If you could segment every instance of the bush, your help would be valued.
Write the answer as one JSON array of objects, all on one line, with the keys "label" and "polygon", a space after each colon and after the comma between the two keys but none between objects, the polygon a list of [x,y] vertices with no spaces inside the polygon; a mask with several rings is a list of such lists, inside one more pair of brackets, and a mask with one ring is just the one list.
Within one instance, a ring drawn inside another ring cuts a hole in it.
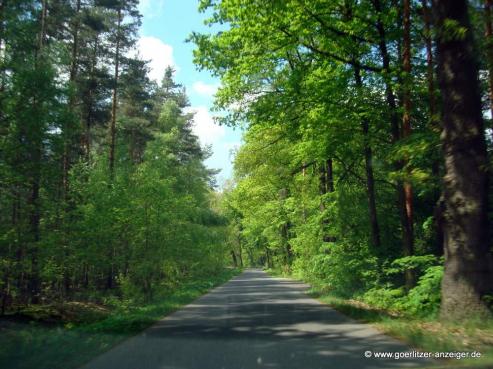
[{"label": "bush", "polygon": [[367,303],[375,307],[383,309],[389,309],[400,310],[403,304],[403,300],[405,295],[404,288],[391,288],[391,285],[386,287],[376,287],[369,290],[364,294],[362,300]]},{"label": "bush", "polygon": [[411,316],[426,317],[434,317],[438,312],[440,305],[440,286],[443,274],[443,266],[440,265],[436,266],[431,266],[425,270],[423,275],[419,279],[416,287],[410,290],[406,296],[403,286],[399,288],[394,288],[390,285],[383,287],[372,288],[363,295],[363,301],[378,308],[397,310]]},{"label": "bush", "polygon": [[408,256],[396,259],[390,264],[390,267],[385,269],[385,273],[388,275],[399,274],[403,273],[408,270],[413,270],[417,275],[421,275],[430,267],[439,263],[439,259],[434,255],[420,255],[418,256]]},{"label": "bush", "polygon": [[440,264],[439,266],[432,266],[427,269],[424,274],[420,277],[416,287],[410,290],[405,300],[404,307],[409,314],[420,316],[428,316],[433,317],[438,313],[441,299],[441,291],[440,287],[444,269]]},{"label": "bush", "polygon": [[323,246],[322,253],[315,256],[313,261],[311,274],[315,276],[333,292],[338,295],[345,297],[350,297],[357,293],[371,288],[376,278],[377,262],[376,258],[371,255],[367,247],[363,245],[351,245],[343,243],[331,243],[327,246]]},{"label": "bush", "polygon": [[394,283],[389,282],[385,285],[378,286],[370,289],[363,295],[362,300],[367,303],[378,308],[395,310],[403,312],[407,315],[423,317],[427,316],[432,317],[437,314],[440,304],[440,286],[443,274],[443,260],[440,259],[433,255],[424,255],[420,256],[409,256],[397,259],[391,262],[389,267],[384,268],[384,274],[388,277],[392,277],[399,274],[403,275],[405,271],[412,270],[416,273],[418,280],[417,285],[406,294],[405,290],[403,286],[396,287]]}]

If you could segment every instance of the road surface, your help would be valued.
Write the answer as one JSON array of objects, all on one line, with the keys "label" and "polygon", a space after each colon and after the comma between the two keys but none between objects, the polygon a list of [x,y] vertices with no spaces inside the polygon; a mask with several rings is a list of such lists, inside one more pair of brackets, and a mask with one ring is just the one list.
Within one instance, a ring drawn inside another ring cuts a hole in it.
[{"label": "road surface", "polygon": [[124,342],[86,365],[82,369],[255,369],[259,368],[278,369],[347,369],[418,368],[427,367],[431,363],[419,360],[365,358],[365,351],[380,352],[404,352],[410,349],[401,343],[380,333],[369,325],[356,322],[305,294],[308,286],[292,280],[272,277],[260,270],[250,269],[159,322],[139,335]]}]

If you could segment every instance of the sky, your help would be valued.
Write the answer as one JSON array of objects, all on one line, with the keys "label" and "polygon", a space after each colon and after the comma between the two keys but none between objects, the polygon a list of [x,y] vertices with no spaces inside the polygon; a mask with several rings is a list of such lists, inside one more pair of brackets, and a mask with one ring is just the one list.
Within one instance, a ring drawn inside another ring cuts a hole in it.
[{"label": "sky", "polygon": [[210,110],[213,103],[214,95],[221,82],[216,78],[212,77],[208,71],[199,71],[193,63],[193,54],[194,44],[185,41],[193,31],[205,33],[209,33],[215,29],[203,24],[207,16],[198,12],[198,0],[140,0],[139,10],[143,16],[138,43],[138,48],[141,56],[146,60],[150,60],[151,73],[150,77],[159,82],[162,77],[167,66],[172,66],[176,69],[175,81],[185,86],[191,105],[189,111],[196,112],[194,120],[194,130],[202,145],[212,145],[213,154],[206,162],[207,167],[221,170],[217,177],[218,183],[223,184],[232,174],[231,152],[240,145],[241,133],[238,129],[216,125],[213,120],[214,113]]}]

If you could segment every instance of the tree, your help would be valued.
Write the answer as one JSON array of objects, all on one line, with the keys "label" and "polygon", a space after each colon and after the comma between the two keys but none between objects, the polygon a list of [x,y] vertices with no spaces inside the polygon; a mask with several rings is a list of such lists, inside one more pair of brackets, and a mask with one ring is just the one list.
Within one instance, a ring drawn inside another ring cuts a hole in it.
[{"label": "tree", "polygon": [[[115,158],[116,132],[117,109],[118,103],[118,88],[120,72],[121,54],[129,47],[135,43],[135,35],[137,27],[140,23],[140,16],[137,9],[138,2],[135,0],[129,1],[113,0],[109,0],[105,5],[112,10],[116,25],[111,36],[111,42],[114,44],[113,57],[114,72],[113,77],[112,100],[111,117],[109,127],[109,167],[110,175],[112,178],[114,174]],[[124,23],[126,19],[128,23]]]},{"label": "tree", "polygon": [[[216,109],[229,110],[229,114],[221,118],[222,123],[246,127],[245,144],[238,152],[235,160],[236,186],[231,191],[239,217],[234,219],[253,260],[282,268],[291,268],[307,278],[328,284],[346,294],[342,286],[360,295],[369,289],[384,290],[390,285],[403,294],[402,298],[411,298],[415,283],[423,272],[422,263],[430,252],[440,256],[442,213],[437,205],[442,184],[439,179],[443,164],[438,134],[441,109],[451,111],[450,102],[440,107],[435,96],[435,56],[431,35],[440,27],[431,20],[429,1],[414,2],[405,0],[321,1],[294,0],[268,3],[255,1],[240,4],[233,0],[203,1],[200,6],[213,12],[210,21],[229,24],[230,28],[214,34],[192,34],[191,39],[196,43],[195,62],[222,79],[222,86],[216,95]],[[282,249],[288,243],[293,257],[283,261]],[[350,263],[352,271],[338,270],[338,263]],[[485,24],[478,21],[473,31],[481,32]],[[335,185],[328,191],[327,182],[329,173]],[[485,237],[483,254],[489,250],[489,238]],[[484,136],[484,127],[476,125],[475,132]],[[475,202],[484,206],[486,197]],[[364,273],[369,277],[353,278]],[[467,265],[456,262],[459,269]],[[450,155],[446,148],[445,163]]]},{"label": "tree", "polygon": [[478,68],[475,56],[473,36],[468,14],[467,1],[457,1],[453,3],[448,1],[434,0],[433,7],[437,30],[438,72],[443,108],[443,126],[442,137],[446,171],[444,179],[445,223],[444,229],[445,235],[445,272],[442,284],[442,295],[441,316],[446,319],[462,318],[479,314],[488,315],[489,311],[483,297],[493,291],[493,267],[490,246],[491,242],[487,217],[488,195],[488,166],[478,78]]},{"label": "tree", "polygon": [[[213,273],[223,266],[226,256],[223,240],[226,236],[224,221],[214,203],[210,185],[215,172],[202,164],[209,154],[208,148],[202,148],[192,130],[193,113],[187,113],[188,100],[182,87],[174,81],[172,69],[168,71],[161,87],[149,79],[147,62],[131,56],[139,21],[136,1],[96,0],[22,0],[0,2],[0,310],[3,314],[30,304],[63,303],[73,298],[86,299],[101,291],[119,297],[152,299],[156,290],[169,289],[186,279],[205,273]],[[113,140],[111,171],[109,165],[108,132]]]}]

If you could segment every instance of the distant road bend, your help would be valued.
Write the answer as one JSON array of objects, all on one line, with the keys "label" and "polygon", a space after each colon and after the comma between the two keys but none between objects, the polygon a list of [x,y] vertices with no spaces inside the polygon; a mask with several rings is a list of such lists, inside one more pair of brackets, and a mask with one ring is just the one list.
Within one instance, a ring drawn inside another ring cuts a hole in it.
[{"label": "distant road bend", "polygon": [[84,366],[83,369],[253,369],[258,368],[281,369],[343,369],[422,368],[430,366],[430,362],[417,359],[387,359],[365,358],[364,351],[383,352],[406,352],[410,348],[365,324],[356,322],[305,294],[307,285],[289,279],[273,278],[261,270],[249,269],[240,275],[159,322],[139,335],[128,340]]}]

